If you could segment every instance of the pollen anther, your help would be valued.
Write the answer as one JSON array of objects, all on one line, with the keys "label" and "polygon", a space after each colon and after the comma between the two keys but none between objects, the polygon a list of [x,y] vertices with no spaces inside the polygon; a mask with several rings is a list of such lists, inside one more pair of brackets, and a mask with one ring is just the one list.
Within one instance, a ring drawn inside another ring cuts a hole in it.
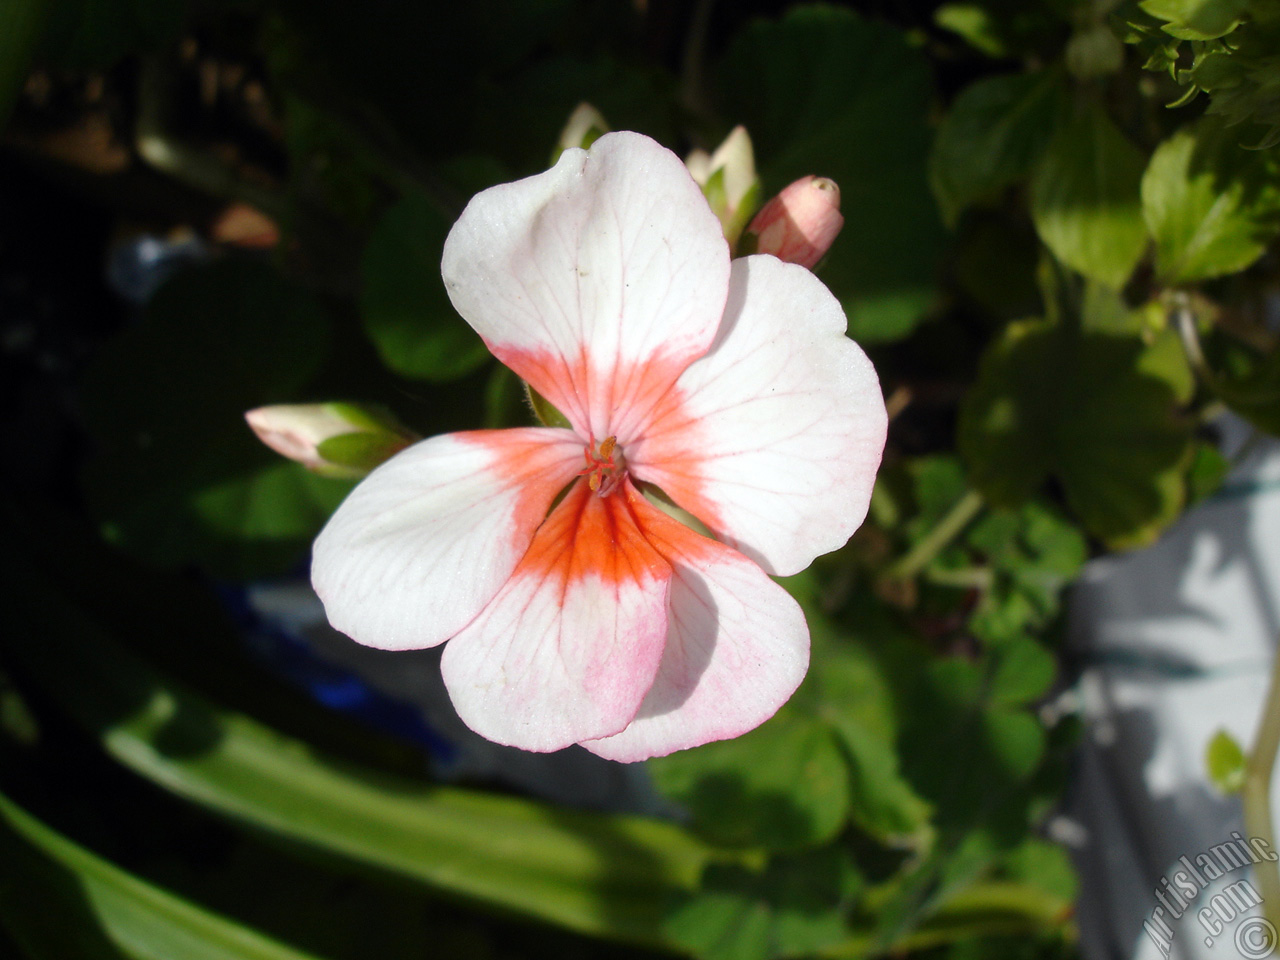
[{"label": "pollen anther", "polygon": [[578,472],[578,476],[586,476],[589,488],[599,496],[603,497],[608,495],[617,487],[625,473],[621,452],[618,448],[616,436],[610,436],[600,443],[597,448],[594,442],[584,449],[586,468]]}]

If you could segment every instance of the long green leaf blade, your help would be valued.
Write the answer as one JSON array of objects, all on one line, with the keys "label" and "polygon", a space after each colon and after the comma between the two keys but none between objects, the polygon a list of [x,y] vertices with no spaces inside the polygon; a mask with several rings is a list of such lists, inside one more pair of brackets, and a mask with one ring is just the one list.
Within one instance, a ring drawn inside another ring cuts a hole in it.
[{"label": "long green leaf blade", "polygon": [[302,953],[126,872],[70,840],[0,794],[0,901],[0,914],[21,944],[36,957],[149,960],[314,960],[313,955]]}]

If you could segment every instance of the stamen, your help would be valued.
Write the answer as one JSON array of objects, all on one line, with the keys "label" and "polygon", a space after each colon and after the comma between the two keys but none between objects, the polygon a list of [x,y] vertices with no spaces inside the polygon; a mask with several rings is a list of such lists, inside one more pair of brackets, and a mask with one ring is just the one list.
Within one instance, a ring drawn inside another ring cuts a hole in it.
[{"label": "stamen", "polygon": [[618,447],[616,436],[609,436],[597,446],[593,443],[585,447],[584,454],[587,466],[576,475],[588,477],[588,487],[600,497],[608,496],[618,485],[625,475],[625,466],[621,459],[621,452]]}]

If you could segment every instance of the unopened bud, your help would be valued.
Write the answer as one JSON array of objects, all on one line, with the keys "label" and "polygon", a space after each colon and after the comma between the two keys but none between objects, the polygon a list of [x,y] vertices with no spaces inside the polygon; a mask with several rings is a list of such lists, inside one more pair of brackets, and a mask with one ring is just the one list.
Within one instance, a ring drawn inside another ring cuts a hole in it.
[{"label": "unopened bud", "polygon": [[304,405],[276,405],[262,407],[246,412],[245,419],[262,442],[273,450],[323,476],[355,478],[362,477],[379,464],[415,441],[418,437],[401,425],[387,412],[378,408],[343,403]]},{"label": "unopened bud", "polygon": [[808,176],[792,183],[764,206],[749,225],[743,238],[743,253],[769,253],[782,260],[799,264],[811,269],[821,260],[843,227],[844,219],[840,212],[840,192],[836,183],[828,178]]},{"label": "unopened bud", "polygon": [[736,244],[745,226],[759,205],[761,188],[755,167],[753,148],[745,127],[739,126],[734,128],[712,155],[700,150],[693,151],[686,160],[686,165],[695,181],[701,186],[711,208],[721,222],[723,233],[731,246]]},{"label": "unopened bud", "polygon": [[609,131],[607,123],[601,113],[591,104],[582,102],[574,109],[561,133],[552,157],[553,166],[564,150],[575,147],[585,149],[589,148],[598,138]]}]

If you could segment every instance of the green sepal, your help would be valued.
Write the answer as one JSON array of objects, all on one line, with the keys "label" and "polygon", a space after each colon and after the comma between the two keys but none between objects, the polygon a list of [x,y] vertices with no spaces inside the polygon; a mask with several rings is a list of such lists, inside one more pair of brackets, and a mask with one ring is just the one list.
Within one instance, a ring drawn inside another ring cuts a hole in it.
[{"label": "green sepal", "polygon": [[525,382],[524,387],[528,403],[539,423],[547,427],[572,428],[569,420],[552,404],[529,384]]},{"label": "green sepal", "polygon": [[402,437],[394,434],[382,433],[353,432],[335,436],[322,441],[317,447],[317,453],[330,465],[351,475],[360,476],[366,474],[406,447],[409,443]]}]

